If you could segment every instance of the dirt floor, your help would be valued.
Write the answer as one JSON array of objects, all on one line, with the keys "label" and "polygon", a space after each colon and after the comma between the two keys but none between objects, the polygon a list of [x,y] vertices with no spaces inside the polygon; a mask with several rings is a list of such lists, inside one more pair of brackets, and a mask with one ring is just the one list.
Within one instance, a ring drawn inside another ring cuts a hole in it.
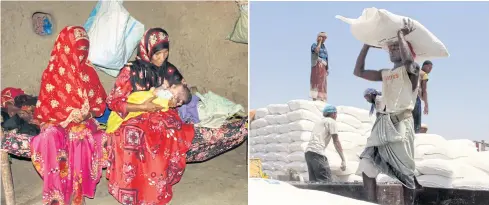
[{"label": "dirt floor", "polygon": [[[170,61],[180,69],[190,84],[203,87],[247,107],[248,85],[248,45],[232,43],[225,39],[233,28],[238,15],[238,8],[234,2],[129,2],[124,3],[125,8],[146,27],[163,27],[169,32],[171,44]],[[43,2],[1,2],[1,87],[13,86],[19,87],[32,94],[38,94],[41,74],[47,65],[50,52],[57,34],[66,25],[83,25],[96,2]],[[205,163],[189,165],[181,182],[176,185],[173,204],[231,204],[236,205],[247,204],[247,181],[246,146],[242,146]],[[12,166],[17,204],[40,204],[42,182],[29,161],[13,160]],[[54,19],[54,34],[46,37],[37,36],[32,30],[31,14],[38,11],[51,13]],[[118,204],[107,192],[106,181],[104,177],[98,187],[95,199],[87,201],[87,204]],[[99,76],[107,92],[113,87],[114,79],[99,71]]]}]

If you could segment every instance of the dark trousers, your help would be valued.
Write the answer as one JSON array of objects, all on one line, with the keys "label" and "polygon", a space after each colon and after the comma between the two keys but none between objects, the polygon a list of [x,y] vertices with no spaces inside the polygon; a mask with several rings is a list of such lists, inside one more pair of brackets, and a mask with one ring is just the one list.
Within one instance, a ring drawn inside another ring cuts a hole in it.
[{"label": "dark trousers", "polygon": [[418,96],[416,100],[415,106],[412,112],[413,117],[414,121],[414,127],[415,133],[420,133],[421,125],[422,110],[421,105],[422,104],[421,101],[420,97]]},{"label": "dark trousers", "polygon": [[305,159],[307,164],[309,177],[309,181],[314,182],[331,182],[332,180],[331,172],[328,161],[326,157],[317,153],[309,151],[305,153]]}]

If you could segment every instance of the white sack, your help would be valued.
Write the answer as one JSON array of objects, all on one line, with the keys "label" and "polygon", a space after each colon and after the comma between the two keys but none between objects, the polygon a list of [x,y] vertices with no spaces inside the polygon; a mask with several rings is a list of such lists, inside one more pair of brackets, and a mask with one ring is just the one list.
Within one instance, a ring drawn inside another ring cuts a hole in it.
[{"label": "white sack", "polygon": [[250,153],[250,158],[253,158],[251,159],[255,158],[259,159],[263,162],[265,159],[265,157],[266,153],[262,153],[263,152],[259,153]]},{"label": "white sack", "polygon": [[473,150],[477,151],[477,148],[475,142],[471,140],[467,139],[456,139],[454,140],[447,140],[447,143],[451,145],[452,146],[460,146],[465,147],[469,149],[475,149]]},{"label": "white sack", "polygon": [[417,179],[420,184],[420,185],[428,187],[445,188],[452,188],[452,185],[453,179],[450,178],[437,175],[422,175],[418,177],[417,178]]},{"label": "white sack", "polygon": [[489,192],[489,177],[485,176],[486,177],[477,177],[458,179],[454,180],[452,184],[452,187],[458,189],[480,190],[488,190]]},{"label": "white sack", "polygon": [[426,159],[416,164],[416,169],[423,175],[437,175],[447,177],[452,177],[456,168],[453,164],[453,162],[451,161],[439,159]]},{"label": "white sack", "polygon": [[286,165],[286,169],[291,169],[296,171],[300,173],[301,172],[306,172],[308,171],[307,164],[306,162],[291,162]]},{"label": "white sack", "polygon": [[279,152],[275,149],[277,149],[277,145],[279,144],[273,142],[271,143],[267,143],[269,144],[264,145],[266,152]]},{"label": "white sack", "polygon": [[302,151],[295,151],[297,152],[293,152],[288,155],[287,158],[289,162],[298,162],[305,163],[305,153]]},{"label": "white sack", "polygon": [[280,114],[282,115],[277,115],[276,120],[278,123],[279,124],[289,124],[287,123],[292,122],[287,118],[287,114]]},{"label": "white sack", "polygon": [[286,103],[288,104],[291,111],[299,110],[300,109],[304,109],[309,111],[313,113],[317,113],[318,115],[322,115],[322,109],[325,107],[318,109],[317,103],[313,102],[315,101],[301,100],[293,100]]},{"label": "white sack", "polygon": [[269,114],[269,112],[267,108],[258,108],[260,109],[256,109],[255,114],[255,119],[260,119],[264,117]]},{"label": "white sack", "polygon": [[250,148],[250,152],[255,153],[266,152],[266,145],[262,144],[255,144],[255,145],[248,147]]},{"label": "white sack", "polygon": [[264,157],[264,161],[276,161],[279,156],[278,155],[280,154],[273,152],[269,152],[265,154]]},{"label": "white sack", "polygon": [[340,132],[353,132],[358,133],[358,130],[350,125],[340,122],[335,123],[337,124],[337,131]]},{"label": "white sack", "polygon": [[431,150],[437,148],[433,145],[422,144],[415,147],[415,154],[414,158],[417,160],[422,160],[425,154],[426,153]]},{"label": "white sack", "polygon": [[291,140],[301,142],[307,142],[311,140],[311,137],[312,133],[308,131],[295,131],[288,133],[288,136]]},{"label": "white sack", "polygon": [[262,128],[256,129],[256,134],[259,135],[263,136],[264,135],[268,135],[268,133],[266,127],[264,127]]},{"label": "white sack", "polygon": [[304,153],[308,145],[308,142],[294,142],[289,144],[288,148],[290,152],[295,152],[300,151]]},{"label": "white sack", "polygon": [[338,112],[338,113],[350,115],[354,117],[363,123],[364,122],[370,122],[370,124],[372,120],[370,116],[369,115],[369,110],[348,106],[337,106]]},{"label": "white sack", "polygon": [[320,113],[315,113],[305,109],[300,109],[288,113],[286,114],[289,121],[292,122],[302,120],[308,120],[314,122],[320,121],[321,120],[321,116]]},{"label": "white sack", "polygon": [[360,176],[354,174],[350,174],[350,175],[337,176],[337,181],[340,182],[351,182],[349,183],[356,182],[362,182],[363,180],[364,179]]},{"label": "white sack", "polygon": [[307,120],[302,120],[294,122],[288,124],[288,130],[291,131],[312,131],[312,130],[314,127],[315,123]]},{"label": "white sack", "polygon": [[[358,19],[352,19],[337,15],[336,17],[346,23],[350,24],[352,33],[354,37],[363,43],[379,47],[386,47],[388,42],[393,41],[397,41],[397,33],[399,29],[403,27],[403,20],[409,18],[394,14],[384,9],[370,8],[366,8]],[[410,42],[417,57],[416,60],[422,62],[425,60],[430,60],[435,58],[448,57],[449,55],[445,46],[439,39],[420,23],[414,19],[410,18],[413,23],[415,30],[413,31],[405,37],[408,42]]]},{"label": "white sack", "polygon": [[268,109],[270,114],[274,114],[276,115],[280,114],[284,114],[290,111],[289,106],[286,104],[271,104],[267,106],[267,110]]},{"label": "white sack", "polygon": [[260,135],[255,137],[254,136],[253,140],[255,143],[256,144],[266,144],[265,138],[264,137],[266,136]]},{"label": "white sack", "polygon": [[288,153],[286,152],[277,152],[275,156],[276,156],[276,161],[280,162],[287,163],[289,162],[288,157],[287,159]]},{"label": "white sack", "polygon": [[251,122],[250,124],[250,128],[252,129],[256,129],[264,127],[268,125],[268,123],[265,119],[261,118],[263,119],[257,119]]},{"label": "white sack", "polygon": [[281,125],[277,125],[278,134],[279,133],[289,133],[290,131],[290,129],[289,124],[285,124]]},{"label": "white sack", "polygon": [[274,163],[272,162],[262,162],[262,169],[265,170],[273,170]]},{"label": "white sack", "polygon": [[489,174],[489,154],[486,153],[488,152],[476,152],[466,158],[461,158],[457,159],[468,164],[483,171],[488,174]]},{"label": "white sack", "polygon": [[285,143],[289,144],[293,142],[293,141],[290,137],[288,133],[281,133],[283,134],[279,134],[278,133],[277,138],[280,143]]},{"label": "white sack", "polygon": [[394,178],[391,178],[390,176],[380,173],[377,177],[376,179],[378,183],[395,183],[400,181]]},{"label": "white sack", "polygon": [[249,129],[249,137],[252,138],[256,136],[256,130],[254,129]]},{"label": "white sack", "polygon": [[274,125],[278,124],[278,123],[276,119],[276,115],[267,115],[262,119],[265,119],[269,125]]},{"label": "white sack", "polygon": [[372,129],[373,125],[372,123],[368,122],[362,122],[360,130],[363,130],[368,131]]},{"label": "white sack", "polygon": [[[346,163],[346,167],[345,171],[342,171],[340,167],[341,167],[341,160],[340,163],[336,163],[332,164],[330,162],[331,173],[334,175],[339,176],[354,175],[356,172],[358,168],[359,162],[351,162],[347,161]],[[328,159],[329,161],[329,158]]]},{"label": "white sack", "polygon": [[431,145],[436,147],[439,146],[443,146],[447,141],[446,139],[439,135],[433,134],[416,134],[415,137],[415,141],[414,139],[415,146],[422,145]]},{"label": "white sack", "polygon": [[361,129],[363,123],[354,116],[347,114],[341,114],[341,113],[337,115],[337,119],[336,120],[337,122],[341,122],[349,125],[355,128],[356,129]]},{"label": "white sack", "polygon": [[268,134],[275,134],[279,133],[278,129],[279,125],[269,125],[265,127],[264,126],[264,131]]}]

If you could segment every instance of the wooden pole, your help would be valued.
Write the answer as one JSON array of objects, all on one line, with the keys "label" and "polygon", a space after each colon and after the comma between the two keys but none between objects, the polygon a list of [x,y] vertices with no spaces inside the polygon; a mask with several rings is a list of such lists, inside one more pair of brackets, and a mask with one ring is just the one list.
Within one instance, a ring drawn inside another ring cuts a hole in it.
[{"label": "wooden pole", "polygon": [[6,205],[15,205],[15,200],[13,184],[12,178],[11,167],[10,165],[8,153],[3,150],[0,151],[1,165],[1,175],[4,192],[5,199],[6,201]]},{"label": "wooden pole", "polygon": [[[1,178],[3,186],[4,192],[4,196],[6,201],[6,205],[15,205],[15,200],[13,184],[12,177],[11,168],[9,158],[9,154],[4,150],[0,150],[0,166]],[[4,135],[3,129],[1,129],[0,132],[0,142],[3,141]]]}]

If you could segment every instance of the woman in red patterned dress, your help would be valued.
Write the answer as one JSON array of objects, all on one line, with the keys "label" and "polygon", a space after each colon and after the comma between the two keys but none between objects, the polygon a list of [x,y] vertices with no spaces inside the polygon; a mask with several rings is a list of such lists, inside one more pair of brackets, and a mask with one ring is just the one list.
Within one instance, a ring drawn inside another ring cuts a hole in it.
[{"label": "woman in red patterned dress", "polygon": [[152,103],[153,98],[140,105],[128,103],[127,98],[131,92],[148,90],[153,87],[159,87],[163,82],[162,77],[169,67],[176,68],[167,61],[169,53],[169,37],[166,31],[160,28],[153,28],[146,31],[140,43],[136,60],[122,68],[116,80],[115,85],[107,99],[107,104],[112,111],[117,113],[123,118],[130,112],[142,111],[146,113],[126,121],[111,135],[109,146],[109,162],[106,176],[109,180],[109,192],[121,203],[127,205],[157,205],[168,204],[172,198],[172,186],[180,180],[186,165],[186,154],[191,144],[194,134],[193,125],[184,124],[174,109],[165,112],[159,111],[163,108]]},{"label": "woman in red patterned dress", "polygon": [[76,204],[84,204],[84,196],[94,198],[96,186],[100,179],[104,158],[102,143],[107,140],[104,132],[98,129],[96,122],[92,117],[101,116],[105,109],[106,94],[96,72],[88,59],[89,45],[89,39],[83,27],[75,26],[68,26],[63,29],[58,36],[51,54],[48,66],[43,72],[40,90],[34,116],[41,124],[41,133],[33,138],[30,143],[32,163],[43,179],[43,204]]}]

